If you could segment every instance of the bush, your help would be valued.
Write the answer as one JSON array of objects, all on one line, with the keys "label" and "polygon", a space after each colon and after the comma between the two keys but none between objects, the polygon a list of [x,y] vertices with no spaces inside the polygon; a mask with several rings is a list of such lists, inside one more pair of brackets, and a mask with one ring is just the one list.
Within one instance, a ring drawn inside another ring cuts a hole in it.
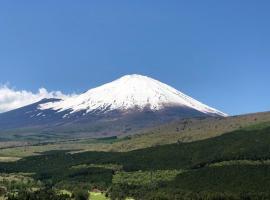
[{"label": "bush", "polygon": [[82,190],[77,190],[76,192],[75,190],[73,197],[74,195],[75,200],[88,200],[89,196],[89,195],[88,191]]},{"label": "bush", "polygon": [[43,200],[71,200],[71,198],[67,195],[62,195],[58,194],[54,191],[51,189],[44,189],[40,190],[33,192],[25,190],[21,190],[17,193],[19,194],[11,194],[7,195],[7,200]]}]

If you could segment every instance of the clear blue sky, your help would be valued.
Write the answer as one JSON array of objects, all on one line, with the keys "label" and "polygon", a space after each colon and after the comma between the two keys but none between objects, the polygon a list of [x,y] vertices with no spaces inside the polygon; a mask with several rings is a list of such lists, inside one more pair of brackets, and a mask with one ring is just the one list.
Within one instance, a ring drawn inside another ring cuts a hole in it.
[{"label": "clear blue sky", "polygon": [[0,4],[0,83],[9,83],[17,88],[35,91],[42,86],[50,90],[60,90],[67,93],[74,92],[81,92],[95,86],[110,81],[123,75],[135,73],[147,75],[158,79],[207,104],[230,114],[236,114],[270,110],[270,2],[266,0],[199,0],[195,1],[189,0],[152,0],[125,0],[121,1],[85,0],[76,1],[72,0],[48,0],[44,1],[30,0],[2,0]]}]

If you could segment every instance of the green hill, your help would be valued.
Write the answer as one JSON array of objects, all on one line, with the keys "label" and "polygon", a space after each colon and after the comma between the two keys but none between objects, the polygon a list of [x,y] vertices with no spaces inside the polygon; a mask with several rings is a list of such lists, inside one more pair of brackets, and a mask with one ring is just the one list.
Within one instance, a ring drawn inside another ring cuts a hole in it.
[{"label": "green hill", "polygon": [[[45,153],[41,155],[28,157],[14,162],[4,163],[0,163],[0,171],[3,173],[32,173],[33,178],[47,184],[51,184],[60,189],[65,189],[72,190],[77,187],[88,189],[93,188],[98,188],[105,191],[107,190],[111,197],[132,196],[138,199],[158,199],[158,196],[163,196],[163,199],[180,199],[185,196],[188,199],[192,199],[192,195],[195,195],[194,199],[202,197],[206,199],[205,195],[213,199],[215,195],[220,196],[224,195],[228,198],[237,199],[242,198],[244,194],[258,198],[265,198],[269,195],[267,187],[270,183],[270,123],[262,124],[224,134],[220,136],[203,140],[187,143],[177,142],[179,143],[163,145],[126,152],[99,152],[95,151],[78,153],[72,154],[67,151],[54,151]],[[146,184],[143,185],[135,184],[139,182]]]},{"label": "green hill", "polygon": [[55,150],[91,151],[103,151],[124,152],[138,149],[176,143],[177,141],[185,143],[212,138],[230,132],[259,124],[270,122],[270,112],[263,113],[257,113],[245,115],[222,118],[201,118],[180,120],[140,132],[135,135],[133,135],[122,137],[112,137],[101,139],[87,138],[50,140],[46,141],[40,140],[31,140],[22,142],[14,141],[10,142],[4,141],[0,142],[0,156],[4,157],[15,157],[15,158],[28,156],[41,153],[46,151]]}]

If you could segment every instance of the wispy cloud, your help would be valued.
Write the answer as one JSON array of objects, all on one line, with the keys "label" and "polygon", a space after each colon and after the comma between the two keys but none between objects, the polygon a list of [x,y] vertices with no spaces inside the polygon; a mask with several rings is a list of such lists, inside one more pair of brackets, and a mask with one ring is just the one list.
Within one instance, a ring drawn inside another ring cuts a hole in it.
[{"label": "wispy cloud", "polygon": [[5,84],[6,85],[0,85],[0,113],[15,109],[24,106],[38,101],[45,98],[59,98],[64,99],[69,97],[72,95],[68,95],[64,94],[60,91],[48,91],[44,88],[40,88],[37,92],[33,92],[24,90],[17,90]]}]

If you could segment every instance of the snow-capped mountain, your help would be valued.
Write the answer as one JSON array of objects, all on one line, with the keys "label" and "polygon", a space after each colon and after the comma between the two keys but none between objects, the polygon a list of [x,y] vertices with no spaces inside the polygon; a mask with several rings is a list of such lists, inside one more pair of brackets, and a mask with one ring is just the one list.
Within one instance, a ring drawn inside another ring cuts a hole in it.
[{"label": "snow-capped mountain", "polygon": [[154,79],[140,75],[126,75],[116,80],[96,88],[90,90],[82,94],[70,97],[64,100],[58,99],[45,99],[33,104],[14,110],[0,114],[0,133],[15,132],[17,136],[19,132],[50,134],[60,134],[76,136],[80,135],[97,137],[101,136],[125,134],[130,134],[145,128],[157,125],[179,119],[197,117],[224,117],[228,115],[199,102],[169,86]]},{"label": "snow-capped mountain", "polygon": [[71,114],[80,111],[85,111],[85,113],[90,113],[97,110],[104,112],[108,112],[113,110],[128,111],[134,109],[143,110],[146,108],[155,111],[170,107],[188,107],[209,115],[215,115],[226,116],[226,114],[199,102],[169,86],[154,79],[144,76],[135,74],[133,75],[126,75],[112,82],[90,90],[78,96],[72,97],[62,101],[48,103],[40,105],[39,109],[42,110],[51,109],[60,112],[69,110]]}]

